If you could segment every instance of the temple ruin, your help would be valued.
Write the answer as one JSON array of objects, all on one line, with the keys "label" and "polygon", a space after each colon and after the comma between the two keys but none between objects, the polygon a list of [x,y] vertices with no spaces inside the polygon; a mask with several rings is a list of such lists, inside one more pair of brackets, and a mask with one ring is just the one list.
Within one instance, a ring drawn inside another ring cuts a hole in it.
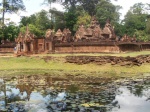
[{"label": "temple ruin", "polygon": [[96,42],[102,40],[108,40],[112,39],[112,40],[116,38],[114,31],[114,30],[111,25],[108,19],[106,23],[106,24],[103,30],[100,28],[100,25],[95,16],[93,16],[91,20],[90,26],[87,28],[84,27],[84,25],[80,25],[75,35],[75,41],[81,41],[79,40],[85,41],[83,40],[87,41],[88,41],[88,40],[92,42],[94,41]]},{"label": "temple ruin", "polygon": [[[56,33],[54,30],[50,29],[47,30],[44,37],[39,38],[37,37],[29,31],[28,26],[25,33],[25,34],[20,33],[16,39],[15,38],[16,46],[15,53],[18,54],[27,53],[25,54],[44,53],[94,53],[105,52],[110,53],[108,52],[115,53],[126,52],[131,51],[135,51],[150,50],[150,42],[139,42],[137,41],[135,36],[131,37],[125,34],[122,38],[118,38],[115,33],[114,28],[111,24],[109,20],[107,20],[104,28],[101,28],[100,25],[95,16],[94,15],[91,19],[90,25],[87,27],[83,26],[85,25],[80,25],[75,34],[73,36],[71,31],[70,30],[66,28],[62,30],[60,28]],[[1,46],[0,49],[1,51]]]},{"label": "temple ruin", "polygon": [[15,51],[16,54],[21,54],[23,53],[30,54],[44,52],[45,50],[44,43],[45,39],[43,38],[38,38],[33,34],[29,31],[28,26],[27,26],[25,34],[21,33],[20,32],[18,36],[15,40],[16,44]]}]

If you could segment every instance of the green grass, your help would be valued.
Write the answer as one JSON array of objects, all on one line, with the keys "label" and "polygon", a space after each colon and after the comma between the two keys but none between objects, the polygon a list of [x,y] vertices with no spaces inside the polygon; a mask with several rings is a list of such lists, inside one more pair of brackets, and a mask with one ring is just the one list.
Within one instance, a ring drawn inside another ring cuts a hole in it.
[{"label": "green grass", "polygon": [[[91,75],[107,77],[113,77],[132,76],[137,75],[141,73],[150,73],[150,65],[148,64],[144,64],[141,66],[135,66],[129,67],[121,66],[117,65],[113,66],[109,64],[102,65],[90,64],[79,65],[70,63],[65,63],[63,59],[64,56],[67,56],[71,54],[48,54],[46,55],[38,55],[39,57],[34,56],[36,55],[29,57],[1,57],[0,60],[0,76],[5,75],[17,75],[28,74],[26,75],[33,74],[43,74],[58,75],[69,74],[76,75],[78,74]],[[142,52],[140,52],[121,54],[113,54],[111,55],[124,56],[135,56],[143,54],[150,54],[150,52],[146,51]],[[51,61],[46,62],[41,58],[44,56],[51,56],[56,57],[59,59],[59,57],[61,57],[63,58],[59,60],[49,60]],[[104,54],[84,54],[86,55],[90,55],[95,56],[102,55]],[[82,54],[76,54],[79,55],[84,55]]]}]

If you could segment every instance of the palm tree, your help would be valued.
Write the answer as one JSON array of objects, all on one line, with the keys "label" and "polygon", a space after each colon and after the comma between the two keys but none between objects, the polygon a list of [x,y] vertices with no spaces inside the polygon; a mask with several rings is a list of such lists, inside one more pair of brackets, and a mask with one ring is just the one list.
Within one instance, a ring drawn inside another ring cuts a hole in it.
[{"label": "palm tree", "polygon": [[24,5],[23,0],[3,0],[2,3],[1,2],[3,8],[2,13],[2,25],[6,24],[5,23],[5,13],[13,13],[18,11],[19,10],[25,10],[25,6]]}]

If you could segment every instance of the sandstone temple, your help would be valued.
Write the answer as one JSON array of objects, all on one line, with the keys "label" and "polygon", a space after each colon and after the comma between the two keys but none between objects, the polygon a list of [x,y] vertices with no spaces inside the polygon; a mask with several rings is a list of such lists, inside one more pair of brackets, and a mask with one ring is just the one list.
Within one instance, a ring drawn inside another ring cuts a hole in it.
[{"label": "sandstone temple", "polygon": [[95,16],[94,15],[91,19],[90,25],[87,27],[83,26],[85,25],[80,25],[75,34],[73,36],[71,31],[70,30],[66,28],[62,30],[58,29],[55,33],[55,31],[51,29],[47,29],[46,34],[45,32],[45,37],[38,38],[33,34],[29,31],[28,26],[26,29],[26,33],[24,34],[20,33],[16,39],[15,38],[15,42],[12,46],[14,47],[10,47],[2,45],[0,47],[0,52],[7,51],[13,52],[15,50],[16,55],[17,54],[21,54],[25,53],[25,54],[46,53],[93,53],[106,52],[117,53],[122,52],[135,51],[150,50],[150,42],[139,42],[137,41],[135,36],[133,37],[129,37],[128,35],[124,35],[122,38],[118,38],[115,34],[114,28],[111,24],[109,20],[107,20],[104,28],[101,28],[100,25]]}]

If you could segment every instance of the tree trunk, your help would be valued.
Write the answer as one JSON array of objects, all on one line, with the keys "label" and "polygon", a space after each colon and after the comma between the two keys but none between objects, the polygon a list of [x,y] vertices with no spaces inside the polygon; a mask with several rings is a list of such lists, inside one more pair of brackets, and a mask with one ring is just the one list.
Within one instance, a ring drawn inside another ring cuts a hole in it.
[{"label": "tree trunk", "polygon": [[2,24],[4,27],[5,21],[4,23],[5,13],[5,2],[7,1],[3,0],[3,6],[2,19]]}]

